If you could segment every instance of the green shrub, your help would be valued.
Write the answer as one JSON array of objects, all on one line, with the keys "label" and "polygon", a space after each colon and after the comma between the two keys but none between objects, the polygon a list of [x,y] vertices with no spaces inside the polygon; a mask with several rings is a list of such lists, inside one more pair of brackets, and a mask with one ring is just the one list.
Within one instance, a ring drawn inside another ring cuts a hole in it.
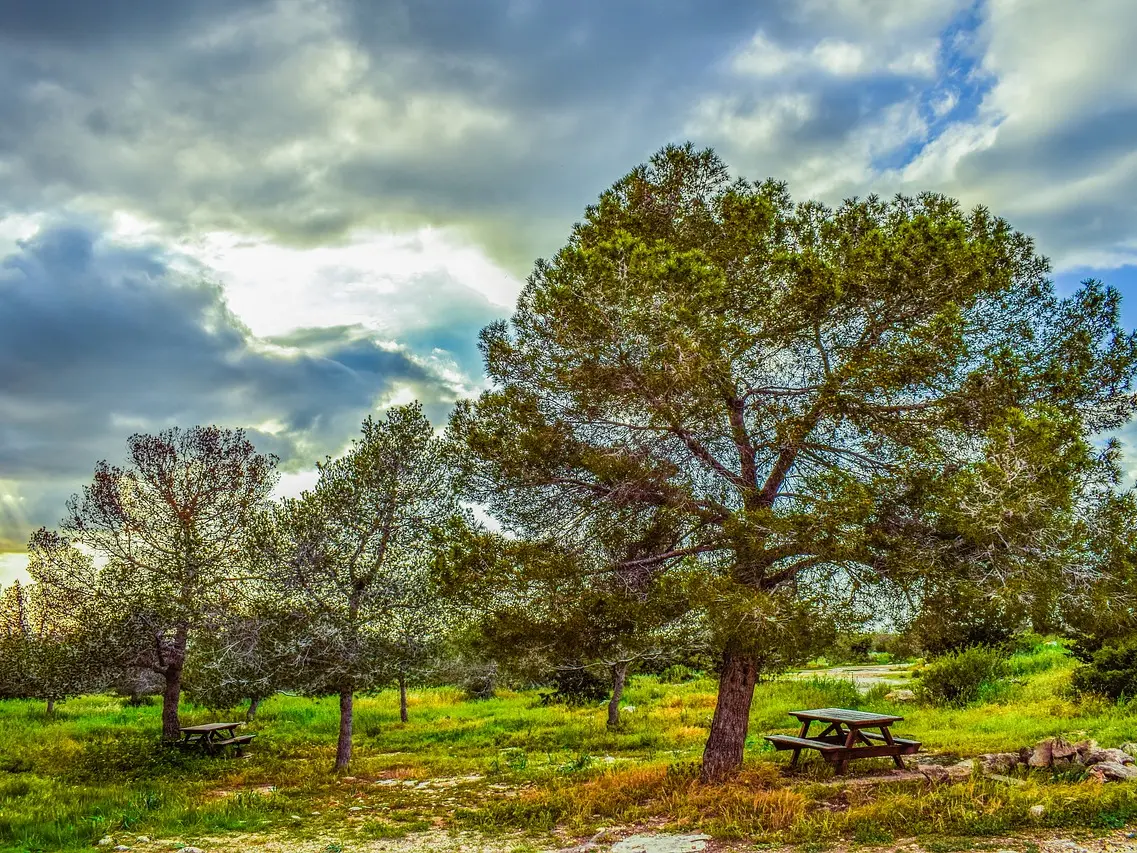
[{"label": "green shrub", "polygon": [[673,664],[662,671],[659,675],[659,681],[664,684],[680,684],[690,682],[696,680],[701,677],[701,673],[691,668],[681,664]]},{"label": "green shrub", "polygon": [[1007,674],[1007,663],[1003,653],[994,648],[979,646],[947,654],[935,659],[918,672],[919,682],[916,688],[917,696],[921,701],[935,705],[962,706],[981,698],[992,699],[1001,695],[1001,687]]},{"label": "green shrub", "polygon": [[607,698],[611,692],[611,685],[609,681],[585,668],[565,668],[556,670],[550,677],[555,689],[552,693],[541,693],[541,700],[543,705],[563,703],[572,706],[598,703]]},{"label": "green shrub", "polygon": [[1075,691],[1081,694],[1100,694],[1113,699],[1132,698],[1137,696],[1137,637],[1109,645],[1105,645],[1093,653],[1089,663],[1075,670],[1072,680],[1072,685]]}]

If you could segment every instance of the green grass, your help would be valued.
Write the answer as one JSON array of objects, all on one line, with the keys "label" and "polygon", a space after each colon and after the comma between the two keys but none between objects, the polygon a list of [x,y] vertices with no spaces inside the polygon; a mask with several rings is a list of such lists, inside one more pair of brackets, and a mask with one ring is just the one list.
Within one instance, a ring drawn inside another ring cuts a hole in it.
[{"label": "green grass", "polygon": [[[265,702],[253,730],[259,734],[248,759],[210,759],[185,755],[158,744],[159,707],[128,708],[112,697],[88,696],[64,703],[50,719],[36,702],[0,701],[0,849],[25,851],[86,850],[107,833],[126,842],[141,834],[189,843],[226,833],[266,833],[315,838],[334,832],[339,845],[397,838],[434,827],[543,833],[557,828],[584,835],[606,826],[648,821],[678,828],[696,828],[721,837],[821,845],[842,839],[868,844],[906,835],[965,837],[1049,826],[1116,827],[1137,818],[1137,785],[1098,787],[1039,774],[1017,787],[984,780],[958,785],[891,783],[868,787],[825,784],[831,772],[816,758],[791,777],[782,772],[788,756],[767,750],[761,734],[797,729],[787,710],[823,706],[866,708],[905,716],[896,732],[921,739],[927,752],[963,757],[1018,748],[1048,736],[1091,737],[1110,747],[1131,739],[1137,728],[1137,706],[1074,700],[1065,694],[1072,664],[1060,648],[1042,646],[1011,659],[1015,682],[986,703],[951,710],[886,703],[882,686],[862,696],[847,682],[819,679],[773,681],[758,686],[752,712],[747,769],[737,782],[714,788],[698,785],[695,770],[713,711],[715,682],[704,678],[673,685],[648,677],[634,679],[626,692],[624,724],[617,732],[606,729],[604,708],[541,707],[536,692],[504,693],[490,701],[466,702],[452,688],[412,691],[409,724],[400,724],[393,692],[357,700],[355,757],[349,777],[330,772],[338,723],[336,703],[281,695]],[[185,707],[182,724],[234,717]],[[866,761],[856,770],[871,771],[887,763]],[[1041,819],[1029,814],[1036,803],[1047,807]]]}]

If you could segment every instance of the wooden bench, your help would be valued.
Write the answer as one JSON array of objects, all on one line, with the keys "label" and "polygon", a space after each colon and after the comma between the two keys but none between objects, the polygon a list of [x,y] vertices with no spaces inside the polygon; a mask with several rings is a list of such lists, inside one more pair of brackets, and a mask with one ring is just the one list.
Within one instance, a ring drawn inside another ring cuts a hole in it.
[{"label": "wooden bench", "polygon": [[254,734],[247,734],[214,741],[210,744],[213,748],[218,749],[229,746],[233,746],[236,753],[239,756],[243,755],[243,747],[251,742],[257,736]]},{"label": "wooden bench", "polygon": [[807,748],[819,750],[823,754],[843,750],[843,743],[835,743],[828,740],[822,740],[814,738],[805,738],[786,735],[769,735],[764,738],[773,744],[777,750],[786,750],[791,749],[798,750]]},{"label": "wooden bench", "polygon": [[[901,747],[901,755],[907,755],[916,754],[920,749],[922,743],[919,741],[897,737],[893,737],[892,741],[894,745]],[[883,735],[862,731],[861,736],[870,740],[876,741],[885,742]]]}]

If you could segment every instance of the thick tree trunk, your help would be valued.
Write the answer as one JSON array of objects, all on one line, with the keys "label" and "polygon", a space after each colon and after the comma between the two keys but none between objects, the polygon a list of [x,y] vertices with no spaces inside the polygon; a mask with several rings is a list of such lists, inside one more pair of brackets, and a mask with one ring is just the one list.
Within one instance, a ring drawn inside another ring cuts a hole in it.
[{"label": "thick tree trunk", "polygon": [[163,691],[162,724],[162,738],[167,741],[177,741],[181,735],[180,728],[179,708],[182,679],[182,662],[168,664],[164,675],[165,681]]},{"label": "thick tree trunk", "polygon": [[257,713],[260,705],[262,701],[262,697],[252,697],[246,712],[246,720],[250,722],[256,719]]},{"label": "thick tree trunk", "polygon": [[625,685],[629,663],[624,661],[612,665],[611,669],[612,675],[612,695],[608,705],[608,715],[607,724],[608,728],[616,728],[620,725],[619,707]]},{"label": "thick tree trunk", "polygon": [[408,723],[407,692],[407,686],[405,674],[400,673],[398,680],[400,703],[400,718],[402,723]]},{"label": "thick tree trunk", "polygon": [[724,653],[716,707],[703,757],[701,776],[703,782],[718,783],[741,767],[749,720],[749,716],[757,675],[757,662],[753,656],[728,651]]},{"label": "thick tree trunk", "polygon": [[353,704],[353,692],[350,688],[339,693],[340,715],[340,722],[335,765],[335,770],[341,770],[346,769],[350,762],[352,750]]},{"label": "thick tree trunk", "polygon": [[55,700],[53,697],[49,697],[46,701],[46,712],[48,716],[53,716],[55,712]]}]

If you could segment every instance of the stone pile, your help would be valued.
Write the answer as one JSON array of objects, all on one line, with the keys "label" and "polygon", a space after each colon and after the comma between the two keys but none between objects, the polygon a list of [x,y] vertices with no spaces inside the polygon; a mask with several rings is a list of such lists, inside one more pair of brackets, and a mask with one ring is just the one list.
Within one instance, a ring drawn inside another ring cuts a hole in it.
[{"label": "stone pile", "polygon": [[1119,748],[1102,748],[1094,741],[1088,740],[1070,744],[1060,737],[1043,740],[1033,747],[1025,747],[1017,752],[991,753],[980,756],[977,760],[984,774],[1005,774],[1021,765],[1037,769],[1061,769],[1067,767],[1082,767],[1087,769],[1087,777],[1099,781],[1119,781],[1137,778],[1137,768],[1133,755],[1137,753],[1137,744],[1128,743]]}]

